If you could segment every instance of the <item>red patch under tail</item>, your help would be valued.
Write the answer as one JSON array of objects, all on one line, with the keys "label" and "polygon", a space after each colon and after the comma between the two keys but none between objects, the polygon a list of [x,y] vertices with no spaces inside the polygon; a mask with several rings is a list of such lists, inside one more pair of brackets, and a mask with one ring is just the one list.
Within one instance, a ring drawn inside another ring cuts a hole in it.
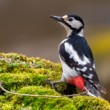
[{"label": "red patch under tail", "polygon": [[85,90],[84,87],[84,81],[83,77],[79,76],[75,76],[77,77],[71,77],[66,81],[69,83],[74,85],[78,88],[83,91]]}]

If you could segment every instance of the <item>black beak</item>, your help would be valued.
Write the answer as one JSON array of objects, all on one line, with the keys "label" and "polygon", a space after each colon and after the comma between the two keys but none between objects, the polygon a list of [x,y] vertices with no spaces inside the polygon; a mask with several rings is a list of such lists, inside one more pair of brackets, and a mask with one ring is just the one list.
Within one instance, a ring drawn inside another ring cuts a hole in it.
[{"label": "black beak", "polygon": [[63,18],[59,16],[57,16],[51,15],[50,17],[55,20],[61,22],[62,22]]}]

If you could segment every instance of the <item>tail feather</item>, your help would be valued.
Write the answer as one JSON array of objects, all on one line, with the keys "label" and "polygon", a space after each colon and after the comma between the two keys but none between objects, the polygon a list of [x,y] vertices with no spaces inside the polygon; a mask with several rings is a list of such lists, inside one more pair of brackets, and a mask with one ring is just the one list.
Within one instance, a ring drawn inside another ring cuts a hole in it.
[{"label": "tail feather", "polygon": [[101,92],[105,94],[106,94],[106,89],[101,85],[100,84],[96,84],[96,85],[100,91]]},{"label": "tail feather", "polygon": [[85,89],[88,95],[91,96],[97,97],[101,97],[101,92],[106,93],[106,91],[104,87],[99,84],[93,84],[87,81],[86,81],[85,85]]},{"label": "tail feather", "polygon": [[100,93],[98,93],[97,92],[97,96],[96,95],[96,94],[93,93],[85,87],[85,89],[87,93],[87,95],[95,97],[99,97],[101,97]]}]

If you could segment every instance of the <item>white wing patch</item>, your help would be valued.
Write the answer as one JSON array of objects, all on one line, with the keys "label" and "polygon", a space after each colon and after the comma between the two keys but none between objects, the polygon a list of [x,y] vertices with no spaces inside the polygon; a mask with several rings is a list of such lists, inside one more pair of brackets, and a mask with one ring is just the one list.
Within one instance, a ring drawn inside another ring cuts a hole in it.
[{"label": "white wing patch", "polygon": [[93,68],[95,69],[95,64],[93,64]]},{"label": "white wing patch", "polygon": [[92,71],[92,68],[89,68],[90,71]]},{"label": "white wing patch", "polygon": [[65,44],[64,42],[65,50],[70,56],[70,58],[73,58],[75,62],[78,62],[78,64],[85,65],[88,63],[90,63],[89,59],[85,56],[83,56],[83,60],[81,59],[76,51],[71,44],[70,44],[66,42]]},{"label": "white wing patch", "polygon": [[76,70],[84,72],[87,70],[87,67],[82,67],[84,68],[79,69],[81,68],[76,68]]},{"label": "white wing patch", "polygon": [[93,75],[94,74],[89,74],[88,76],[84,74],[82,75],[87,78],[92,79]]}]

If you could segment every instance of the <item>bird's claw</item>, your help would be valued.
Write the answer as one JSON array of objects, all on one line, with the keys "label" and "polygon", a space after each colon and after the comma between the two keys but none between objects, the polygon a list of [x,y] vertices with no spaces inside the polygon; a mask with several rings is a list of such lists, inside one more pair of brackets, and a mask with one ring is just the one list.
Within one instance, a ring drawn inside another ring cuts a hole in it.
[{"label": "bird's claw", "polygon": [[51,85],[53,89],[56,89],[56,86],[57,82],[52,82],[51,80],[47,79],[46,82]]}]

